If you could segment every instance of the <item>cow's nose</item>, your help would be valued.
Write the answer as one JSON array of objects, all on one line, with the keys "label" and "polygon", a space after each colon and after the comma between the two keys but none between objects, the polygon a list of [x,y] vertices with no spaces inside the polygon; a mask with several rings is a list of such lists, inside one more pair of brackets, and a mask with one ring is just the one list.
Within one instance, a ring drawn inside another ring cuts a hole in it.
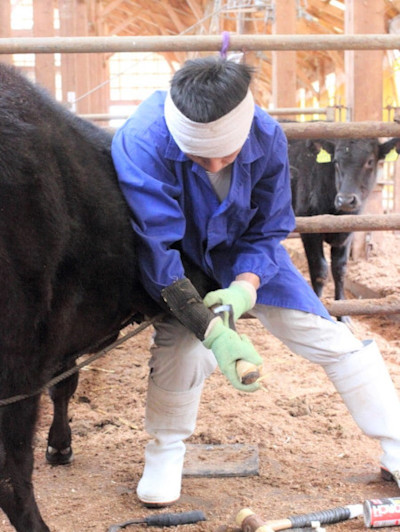
[{"label": "cow's nose", "polygon": [[335,200],[335,208],[340,211],[351,212],[357,211],[360,207],[361,203],[357,195],[355,194],[337,194]]}]

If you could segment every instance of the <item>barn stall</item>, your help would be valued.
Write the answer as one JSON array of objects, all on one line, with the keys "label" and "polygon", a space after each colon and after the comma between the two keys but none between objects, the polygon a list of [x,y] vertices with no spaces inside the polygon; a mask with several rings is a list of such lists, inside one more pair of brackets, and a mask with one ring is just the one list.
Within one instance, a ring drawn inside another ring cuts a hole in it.
[{"label": "barn stall", "polygon": [[[234,517],[241,508],[248,506],[267,519],[324,509],[383,496],[397,496],[398,488],[379,479],[377,446],[358,432],[322,371],[289,353],[281,344],[261,330],[254,320],[241,320],[238,328],[250,335],[266,362],[265,390],[249,397],[230,388],[218,372],[210,378],[205,388],[197,429],[191,440],[182,499],[173,511],[204,510],[207,522],[183,526],[181,530],[235,531]],[[153,513],[137,504],[135,489],[142,470],[143,448],[147,438],[143,428],[148,352],[151,327],[81,372],[81,382],[70,408],[76,461],[65,469],[46,466],[43,458],[50,415],[50,403],[44,395],[36,449],[35,489],[45,519],[56,531],[105,530],[110,524]],[[353,51],[353,66],[345,48],[330,44],[331,50],[314,52],[311,48],[296,52],[300,44],[281,34],[330,33],[334,36],[361,33],[384,34],[397,14],[396,2],[363,2],[360,14],[358,2],[312,2],[287,2],[283,13],[279,13],[281,2],[260,2],[274,14],[263,22],[266,34],[276,35],[277,42],[261,45],[263,57],[257,57],[257,45],[245,55],[260,65],[259,103],[273,112],[316,118],[321,110],[333,107],[335,117],[355,122],[374,121],[373,128],[386,117],[383,129],[374,130],[384,136],[398,133],[394,119],[397,103],[393,93],[384,100],[382,74],[389,61],[383,50]],[[208,34],[214,28],[203,4],[223,15],[233,12],[234,17],[217,17],[220,26],[215,27],[208,54],[220,50],[220,31],[232,32],[231,41],[254,35],[261,39],[259,9],[252,3],[230,4],[234,9],[223,11],[223,3],[179,2],[159,3],[166,15],[156,14],[137,2],[57,2],[62,42],[46,41],[50,24],[49,2],[34,1],[33,8],[35,35],[13,33],[12,27],[1,36],[0,51],[10,62],[38,46],[33,67],[19,65],[52,91],[44,76],[54,83],[54,92],[62,101],[81,114],[112,115],[111,110],[124,105],[111,105],[109,82],[111,57],[116,54],[107,36],[138,37],[160,34],[166,37],[198,31],[190,28],[200,20]],[[378,300],[385,295],[395,299],[399,292],[398,225],[383,233],[368,225],[348,270],[350,293]],[[358,336],[376,338],[399,389],[397,314],[388,316],[377,314],[356,316],[352,322]],[[332,64],[338,78],[357,80],[331,101],[321,88]],[[390,209],[383,202],[384,183],[380,183],[369,213],[396,213],[396,195],[392,196]],[[288,239],[287,245],[298,267],[308,276],[299,240]],[[85,36],[78,54],[68,53],[53,56],[69,46],[71,35]],[[183,50],[163,52],[172,66],[195,52]],[[362,530],[363,522],[359,519],[330,527],[334,530]],[[101,51],[89,51],[94,26],[103,42]],[[10,18],[15,7],[25,2],[2,2],[1,9],[9,8]],[[152,50],[160,49],[161,38],[150,38]],[[235,470],[250,463],[253,468],[242,476]],[[226,461],[231,474],[214,472]],[[394,52],[400,46],[394,36],[387,48]],[[292,111],[299,108],[301,104],[316,113]],[[209,462],[209,471],[199,471],[201,462]],[[124,55],[136,45],[123,43]],[[377,39],[367,47],[385,46]],[[196,13],[192,25],[188,13]],[[344,125],[333,123],[333,131]],[[291,92],[288,77],[295,83]],[[4,531],[11,530],[4,519]],[[205,41],[200,38],[199,53]],[[390,184],[395,190],[395,178]]]}]

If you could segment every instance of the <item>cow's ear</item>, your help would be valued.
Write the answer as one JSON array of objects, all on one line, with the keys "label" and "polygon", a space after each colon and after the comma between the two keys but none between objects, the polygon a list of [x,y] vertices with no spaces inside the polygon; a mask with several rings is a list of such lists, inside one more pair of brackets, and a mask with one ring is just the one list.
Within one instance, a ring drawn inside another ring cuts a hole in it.
[{"label": "cow's ear", "polygon": [[[398,155],[400,152],[400,138],[393,138],[386,142],[379,145],[379,149],[378,158],[381,159],[392,160],[392,161],[397,159],[392,152],[396,152]],[[388,159],[389,155],[391,157]]]},{"label": "cow's ear", "polygon": [[306,140],[306,147],[313,155],[317,155],[321,148],[320,141],[316,140],[308,140],[310,139]]},{"label": "cow's ear", "polygon": [[335,149],[335,143],[331,141],[327,140],[323,140],[322,142],[321,140],[322,149],[324,150],[331,155],[332,159],[334,157]]},{"label": "cow's ear", "polygon": [[308,139],[306,142],[306,146],[307,148],[312,154],[316,155],[322,150],[320,149],[325,149],[325,145],[326,141],[322,140],[312,140]]},{"label": "cow's ear", "polygon": [[316,158],[316,162],[323,163],[331,162],[332,158],[334,154],[334,145],[332,142],[325,140],[309,140],[305,143],[310,152],[314,154]]},{"label": "cow's ear", "polygon": [[316,160],[317,163],[328,163],[332,161],[332,159],[331,154],[327,152],[324,148],[321,148],[321,149],[317,155]]}]

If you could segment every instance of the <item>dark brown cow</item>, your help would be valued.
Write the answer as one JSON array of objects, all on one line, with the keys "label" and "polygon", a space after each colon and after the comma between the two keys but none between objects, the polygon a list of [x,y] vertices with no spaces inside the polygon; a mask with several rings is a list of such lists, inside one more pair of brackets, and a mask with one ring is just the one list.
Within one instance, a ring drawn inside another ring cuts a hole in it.
[{"label": "dark brown cow", "polygon": [[[128,211],[119,189],[110,154],[111,136],[104,131],[76,117],[10,67],[0,63],[0,400],[21,394],[32,394],[48,382],[53,376],[74,365],[77,355],[114,340],[124,322],[137,321],[160,310],[144,291],[138,280],[135,236],[131,228]],[[34,497],[32,482],[33,457],[32,443],[39,402],[39,394],[0,408],[0,506],[18,532],[48,532],[49,528],[42,519]],[[49,433],[47,457],[52,464],[66,463],[71,460],[71,432],[68,425],[67,404],[77,385],[78,378],[76,374],[49,390],[54,403],[54,421]],[[187,273],[203,295],[211,286],[201,286],[196,280],[206,280],[188,268]]]}]

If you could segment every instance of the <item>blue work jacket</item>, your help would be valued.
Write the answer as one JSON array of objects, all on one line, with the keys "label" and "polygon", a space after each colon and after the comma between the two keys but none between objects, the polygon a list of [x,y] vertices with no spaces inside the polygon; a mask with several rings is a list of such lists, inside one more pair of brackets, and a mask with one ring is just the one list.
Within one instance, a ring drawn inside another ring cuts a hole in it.
[{"label": "blue work jacket", "polygon": [[295,219],[291,204],[291,192],[286,138],[278,122],[257,106],[249,136],[233,164],[230,190],[226,198],[220,202],[204,169],[186,156],[178,147],[167,128],[164,117],[165,92],[157,91],[139,106],[137,110],[115,134],[112,146],[112,154],[121,189],[130,207],[133,228],[139,237],[140,270],[143,284],[150,295],[159,302],[162,289],[185,276],[179,252],[170,246],[179,241],[183,250],[199,268],[223,287],[227,287],[239,273],[251,272],[260,277],[257,302],[282,307],[297,309],[329,317],[328,313],[306,281],[294,266],[281,242],[295,228]]}]

